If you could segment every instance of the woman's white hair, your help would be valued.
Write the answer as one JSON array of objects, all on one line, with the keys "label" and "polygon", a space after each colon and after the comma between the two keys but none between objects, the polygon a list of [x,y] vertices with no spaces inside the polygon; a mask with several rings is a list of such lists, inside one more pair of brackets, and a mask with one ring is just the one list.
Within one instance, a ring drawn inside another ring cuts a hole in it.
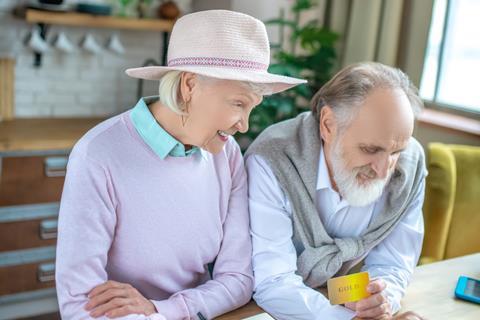
[{"label": "woman's white hair", "polygon": [[[159,88],[159,98],[161,103],[169,108],[174,112],[180,115],[185,115],[183,104],[179,89],[180,82],[183,71],[169,71],[160,79]],[[262,96],[270,94],[270,89],[266,84],[237,81],[245,86],[255,94]],[[218,79],[197,74],[197,78],[201,81],[208,82],[220,81]]]}]

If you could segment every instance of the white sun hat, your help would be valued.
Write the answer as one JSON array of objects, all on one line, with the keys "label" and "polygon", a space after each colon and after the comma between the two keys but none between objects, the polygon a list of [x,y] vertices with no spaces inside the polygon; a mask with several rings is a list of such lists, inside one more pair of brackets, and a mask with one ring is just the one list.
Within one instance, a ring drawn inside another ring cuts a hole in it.
[{"label": "white sun hat", "polygon": [[262,22],[246,14],[225,10],[209,10],[192,13],[184,16],[177,20],[171,33],[168,49],[167,66],[152,66],[126,69],[126,73],[131,77],[152,80],[158,80],[166,73],[173,70],[190,72],[221,79],[234,80],[265,84],[271,93],[276,93],[306,82],[306,80],[269,73],[267,70],[270,62],[270,48],[265,26]]}]

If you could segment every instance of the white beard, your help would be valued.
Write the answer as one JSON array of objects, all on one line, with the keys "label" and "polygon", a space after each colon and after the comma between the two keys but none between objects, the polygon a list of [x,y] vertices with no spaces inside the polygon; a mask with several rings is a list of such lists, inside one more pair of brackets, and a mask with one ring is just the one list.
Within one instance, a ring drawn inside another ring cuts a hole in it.
[{"label": "white beard", "polygon": [[333,177],[340,194],[351,206],[360,207],[368,205],[376,201],[382,194],[386,185],[391,177],[393,170],[389,171],[386,178],[382,179],[372,179],[364,184],[360,184],[357,178],[360,172],[370,177],[377,174],[368,166],[354,168],[350,170],[346,168],[346,167],[339,140],[341,140],[337,138],[333,145],[331,152],[331,160]]}]

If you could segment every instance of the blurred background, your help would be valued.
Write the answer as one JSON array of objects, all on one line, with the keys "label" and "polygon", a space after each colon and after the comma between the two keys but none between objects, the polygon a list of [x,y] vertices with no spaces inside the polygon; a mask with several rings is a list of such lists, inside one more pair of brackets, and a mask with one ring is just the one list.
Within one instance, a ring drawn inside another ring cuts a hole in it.
[{"label": "blurred background", "polygon": [[157,94],[158,82],[128,78],[123,71],[130,67],[165,64],[168,37],[175,19],[186,13],[210,9],[227,9],[246,13],[266,22],[272,49],[272,72],[308,78],[308,84],[265,99],[251,116],[249,133],[236,137],[243,150],[267,126],[307,110],[309,98],[337,71],[348,64],[363,61],[377,61],[402,69],[418,87],[427,107],[418,118],[414,135],[426,149],[429,172],[424,210],[426,233],[421,264],[480,252],[480,238],[477,234],[480,224],[480,91],[478,76],[480,72],[480,1],[472,0],[135,0],[34,0],[28,1],[0,0],[0,319],[58,319],[54,275],[56,220],[69,150],[83,134],[102,120],[130,109],[140,97]]}]

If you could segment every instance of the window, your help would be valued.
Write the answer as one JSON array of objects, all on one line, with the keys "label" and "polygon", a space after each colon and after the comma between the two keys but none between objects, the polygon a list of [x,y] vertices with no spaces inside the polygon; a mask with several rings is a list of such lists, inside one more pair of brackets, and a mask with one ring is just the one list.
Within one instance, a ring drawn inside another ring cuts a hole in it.
[{"label": "window", "polygon": [[459,109],[480,115],[480,0],[435,0],[422,79],[420,86],[420,94],[425,100],[444,107]]}]

